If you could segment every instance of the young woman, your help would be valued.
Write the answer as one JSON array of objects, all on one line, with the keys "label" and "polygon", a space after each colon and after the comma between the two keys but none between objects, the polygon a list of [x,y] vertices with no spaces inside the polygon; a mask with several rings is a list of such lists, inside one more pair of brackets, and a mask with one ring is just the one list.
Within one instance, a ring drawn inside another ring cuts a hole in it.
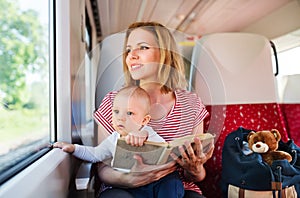
[{"label": "young woman", "polygon": [[[155,131],[167,141],[190,134],[203,133],[203,120],[208,114],[200,99],[196,94],[186,91],[186,84],[183,60],[177,49],[176,43],[172,35],[168,29],[159,23],[151,22],[139,22],[131,24],[126,33],[124,46],[123,63],[123,68],[125,76],[125,86],[134,85],[138,85],[148,92],[150,96],[151,104],[150,114],[152,119],[149,124]],[[203,165],[212,155],[214,147],[213,145],[208,153],[203,153],[201,143],[199,139],[195,138],[195,145],[193,146],[189,143],[185,144],[186,149],[180,147],[181,157],[172,154],[174,161],[164,165],[155,166],[145,165],[139,156],[135,156],[137,161],[136,165],[128,175],[114,170],[110,167],[104,164],[99,164],[98,169],[98,174],[102,182],[115,187],[103,191],[99,197],[117,196],[126,197],[126,191],[121,188],[133,188],[145,185],[158,180],[178,169],[184,185],[185,191],[185,197],[203,197],[201,191],[194,182],[202,181],[205,177],[206,173]],[[99,136],[104,138],[113,130],[111,126],[112,121],[111,116],[108,112],[112,105],[116,92],[112,92],[106,95],[94,116],[99,124]],[[127,194],[127,198],[132,196]]]}]

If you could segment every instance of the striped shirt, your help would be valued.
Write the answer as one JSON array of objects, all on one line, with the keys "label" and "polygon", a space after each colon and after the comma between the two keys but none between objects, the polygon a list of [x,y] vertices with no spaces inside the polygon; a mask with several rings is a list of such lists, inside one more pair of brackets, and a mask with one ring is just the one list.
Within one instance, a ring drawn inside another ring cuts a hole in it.
[{"label": "striped shirt", "polygon": [[[159,120],[152,120],[147,124],[150,126],[162,137],[167,141],[170,141],[176,138],[192,134],[192,130],[201,123],[208,113],[201,101],[199,97],[194,93],[184,90],[175,90],[175,103],[168,115],[163,118]],[[104,98],[98,109],[94,114],[94,118],[98,124],[101,124],[105,129],[111,133],[114,131],[112,124],[112,103],[115,96],[117,92],[115,91],[107,94]],[[183,171],[184,170],[180,169],[181,176],[183,179],[184,188],[187,190],[192,190],[201,193],[201,192],[198,186],[192,182],[187,182],[183,177]]]}]

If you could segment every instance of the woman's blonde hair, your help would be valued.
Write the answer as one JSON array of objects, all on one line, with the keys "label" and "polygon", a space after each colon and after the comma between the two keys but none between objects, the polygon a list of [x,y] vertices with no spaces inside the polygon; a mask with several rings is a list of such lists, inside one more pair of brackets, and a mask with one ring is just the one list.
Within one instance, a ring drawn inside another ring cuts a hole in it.
[{"label": "woman's blonde hair", "polygon": [[123,51],[123,68],[125,75],[125,86],[134,85],[138,85],[140,82],[133,80],[131,76],[126,63],[126,58],[128,54],[126,51],[126,47],[130,33],[135,29],[140,28],[149,32],[153,34],[158,44],[160,52],[160,61],[158,73],[158,82],[162,84],[161,91],[163,93],[167,93],[176,89],[186,89],[187,83],[185,77],[184,64],[182,56],[178,52],[176,41],[171,33],[166,27],[159,23],[153,22],[135,22],[128,27],[126,33]]}]

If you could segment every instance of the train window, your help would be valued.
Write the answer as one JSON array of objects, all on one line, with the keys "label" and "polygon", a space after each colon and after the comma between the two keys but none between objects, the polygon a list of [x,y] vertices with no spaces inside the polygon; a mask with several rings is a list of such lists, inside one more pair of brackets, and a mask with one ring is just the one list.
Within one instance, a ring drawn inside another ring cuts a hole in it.
[{"label": "train window", "polygon": [[300,54],[300,29],[297,29],[279,37],[274,39],[273,41],[277,49],[278,60],[279,70],[279,75],[281,76],[297,74],[300,74],[299,58]]},{"label": "train window", "polygon": [[287,75],[300,74],[299,58],[300,56],[300,46],[278,53],[278,61],[280,69],[279,68],[280,74],[281,75]]},{"label": "train window", "polygon": [[0,5],[2,9],[0,11],[0,70],[0,154],[0,184],[21,170],[47,151],[50,140],[53,135],[51,133],[50,112],[52,100],[50,75],[52,66],[50,64],[50,57],[49,53],[52,48],[49,44],[52,39],[50,32],[50,19],[49,14],[50,2],[30,0],[0,0]]}]

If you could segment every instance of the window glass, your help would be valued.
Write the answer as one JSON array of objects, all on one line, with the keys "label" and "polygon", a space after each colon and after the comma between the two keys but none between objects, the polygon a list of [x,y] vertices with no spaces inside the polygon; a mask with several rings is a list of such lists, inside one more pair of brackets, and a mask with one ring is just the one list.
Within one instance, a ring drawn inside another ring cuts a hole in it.
[{"label": "window glass", "polygon": [[47,146],[50,139],[50,95],[49,73],[50,69],[49,60],[49,6],[48,1],[24,0],[0,0],[0,64],[0,147],[0,175],[26,158]]},{"label": "window glass", "polygon": [[299,46],[279,53],[278,54],[279,72],[280,75],[285,75],[300,74],[300,48]]}]

